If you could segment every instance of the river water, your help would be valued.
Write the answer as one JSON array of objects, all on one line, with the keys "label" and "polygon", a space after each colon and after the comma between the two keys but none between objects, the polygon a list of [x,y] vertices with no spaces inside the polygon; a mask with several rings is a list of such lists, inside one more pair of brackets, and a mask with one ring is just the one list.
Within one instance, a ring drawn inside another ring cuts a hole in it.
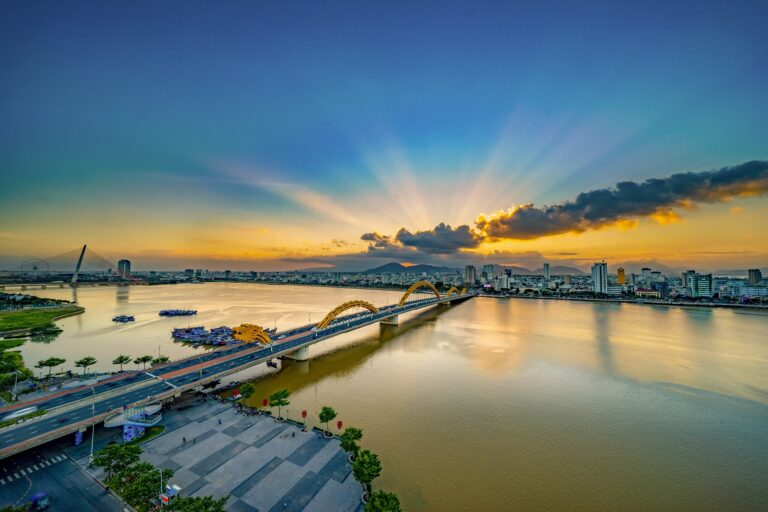
[{"label": "river water", "polygon": [[[288,414],[296,419],[303,409],[313,414],[323,405],[333,406],[345,424],[364,428],[363,445],[381,455],[384,471],[373,484],[397,492],[406,510],[452,511],[525,510],[724,511],[768,509],[768,314],[752,311],[515,299],[476,298],[450,307],[436,307],[400,318],[399,327],[370,326],[313,346],[309,363],[282,363],[280,370],[253,369],[257,387],[254,403],[276,390],[287,387],[292,393]],[[381,305],[398,300],[396,292],[310,287],[239,284],[78,288],[77,299],[87,312],[58,322],[65,332],[49,343],[27,342],[21,349],[28,365],[55,354],[73,361],[88,354],[98,358],[97,370],[112,370],[111,359],[118,354],[162,354],[177,358],[196,350],[173,343],[169,334],[173,326],[254,323],[282,329],[320,319],[333,306],[356,297]],[[166,319],[156,316],[159,308],[198,308],[197,317]],[[136,314],[136,324],[116,325],[110,321],[115,314]],[[72,299],[72,290],[48,289],[33,294]]]}]

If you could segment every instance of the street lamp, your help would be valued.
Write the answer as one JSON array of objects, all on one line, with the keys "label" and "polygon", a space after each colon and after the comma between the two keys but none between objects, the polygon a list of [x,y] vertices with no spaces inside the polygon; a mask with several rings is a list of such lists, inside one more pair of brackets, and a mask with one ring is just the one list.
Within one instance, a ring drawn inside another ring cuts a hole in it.
[{"label": "street lamp", "polygon": [[[92,427],[91,445],[90,450],[89,461],[89,465],[93,464],[94,454],[94,449],[95,427],[96,422],[93,422]],[[95,415],[95,388],[91,386],[92,396],[92,422]]]}]

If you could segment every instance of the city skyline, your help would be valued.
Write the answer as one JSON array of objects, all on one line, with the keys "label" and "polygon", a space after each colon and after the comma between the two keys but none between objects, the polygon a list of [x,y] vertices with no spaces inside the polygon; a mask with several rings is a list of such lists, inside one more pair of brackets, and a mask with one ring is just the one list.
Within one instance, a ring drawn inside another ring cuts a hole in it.
[{"label": "city skyline", "polygon": [[[760,22],[768,13],[763,3],[647,5],[641,10],[609,4],[547,7],[446,5],[368,6],[340,3],[291,9],[273,4],[235,4],[219,8],[191,2],[181,14],[171,5],[136,4],[133,8],[84,4],[3,7],[0,53],[8,64],[0,90],[2,177],[0,196],[0,269],[16,270],[24,259],[53,257],[85,244],[110,260],[129,259],[136,269],[285,270],[322,267],[356,271],[392,262],[451,266],[492,263],[538,268],[545,262],[588,270],[594,261],[707,270],[763,268],[768,264],[764,219],[768,210],[768,167],[765,143],[768,77],[763,65],[768,56]],[[118,30],[108,21],[124,20]]]}]

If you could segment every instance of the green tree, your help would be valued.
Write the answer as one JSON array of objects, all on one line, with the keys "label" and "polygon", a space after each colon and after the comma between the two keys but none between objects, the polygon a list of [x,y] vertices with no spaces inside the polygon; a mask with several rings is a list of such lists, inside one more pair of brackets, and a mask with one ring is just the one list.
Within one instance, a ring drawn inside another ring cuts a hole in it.
[{"label": "green tree", "polygon": [[138,366],[139,364],[143,364],[143,368],[144,370],[146,368],[146,364],[152,361],[153,357],[150,355],[144,355],[134,359],[134,363]]},{"label": "green tree", "polygon": [[321,422],[326,424],[326,432],[330,433],[329,432],[329,422],[336,418],[337,414],[333,408],[329,406],[323,406],[320,411],[318,415]]},{"label": "green tree", "polygon": [[270,407],[278,407],[278,418],[281,418],[281,408],[290,404],[288,397],[290,396],[290,392],[286,389],[282,389],[275,392],[268,397]]},{"label": "green tree", "polygon": [[100,467],[106,471],[108,480],[115,473],[119,473],[140,460],[141,449],[138,445],[122,444],[114,444],[107,444],[109,445],[94,454],[94,464],[98,467]]},{"label": "green tree", "polygon": [[362,439],[363,433],[361,429],[354,427],[347,427],[340,436],[340,447],[345,451],[351,453],[355,458],[360,448],[357,442]]},{"label": "green tree", "polygon": [[[149,511],[152,506],[151,500],[158,498],[161,480],[161,471],[148,462],[138,462],[124,469],[107,481],[125,501],[141,512]],[[173,475],[173,470],[162,469],[162,481],[164,485]]]},{"label": "green tree", "polygon": [[225,512],[224,507],[228,499],[228,496],[217,499],[209,496],[203,497],[176,497],[165,510],[176,512]]},{"label": "green tree", "polygon": [[239,388],[239,392],[242,398],[242,399],[246,400],[252,396],[255,392],[256,388],[252,383],[243,383]]},{"label": "green tree", "polygon": [[171,359],[167,356],[159,356],[159,357],[152,359],[152,366],[169,362],[170,360]]},{"label": "green tree", "polygon": [[87,356],[79,360],[75,361],[75,366],[83,368],[83,376],[85,376],[85,373],[88,367],[94,365],[97,361],[96,359],[90,356]]},{"label": "green tree", "polygon": [[122,372],[123,368],[123,365],[128,363],[131,362],[131,356],[127,355],[118,355],[112,362],[112,364],[119,365],[120,367],[119,371]]},{"label": "green tree", "polygon": [[49,371],[47,376],[50,377],[51,373],[53,367],[59,366],[65,363],[67,359],[56,357],[55,356],[38,362],[38,367],[42,368],[43,367],[48,367]]},{"label": "green tree", "polygon": [[393,493],[387,492],[380,490],[374,492],[370,495],[369,500],[365,506],[364,512],[401,512],[399,498]]},{"label": "green tree", "polygon": [[369,450],[360,450],[352,466],[353,473],[356,479],[368,489],[370,489],[371,482],[381,474],[381,464],[377,455]]}]

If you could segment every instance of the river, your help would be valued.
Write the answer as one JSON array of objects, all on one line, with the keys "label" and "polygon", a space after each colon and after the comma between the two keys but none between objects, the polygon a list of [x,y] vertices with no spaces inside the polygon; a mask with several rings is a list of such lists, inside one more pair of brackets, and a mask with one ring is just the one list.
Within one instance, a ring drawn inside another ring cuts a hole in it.
[{"label": "river", "polygon": [[[313,346],[309,363],[282,363],[280,370],[253,369],[258,378],[254,403],[281,387],[292,391],[288,414],[296,419],[304,408],[313,414],[323,405],[333,405],[344,425],[364,428],[363,445],[381,455],[384,470],[374,485],[397,492],[406,510],[620,510],[629,511],[730,510],[765,510],[768,492],[768,314],[757,311],[515,299],[476,298],[451,307],[437,307],[401,318],[399,327],[370,326]],[[77,357],[95,356],[97,370],[112,371],[111,359],[119,354],[184,356],[196,350],[171,342],[170,332],[173,326],[254,323],[282,329],[319,319],[337,304],[357,297],[381,305],[398,300],[397,292],[333,288],[220,283],[216,284],[81,288],[75,293],[86,313],[59,321],[64,332],[50,343],[28,342],[20,348],[28,365],[53,354],[68,358],[67,368]],[[193,318],[159,318],[156,311],[173,307],[199,309]],[[30,292],[42,296],[71,299],[73,290],[52,289]],[[120,326],[110,321],[115,314],[135,314],[137,322]]]}]

